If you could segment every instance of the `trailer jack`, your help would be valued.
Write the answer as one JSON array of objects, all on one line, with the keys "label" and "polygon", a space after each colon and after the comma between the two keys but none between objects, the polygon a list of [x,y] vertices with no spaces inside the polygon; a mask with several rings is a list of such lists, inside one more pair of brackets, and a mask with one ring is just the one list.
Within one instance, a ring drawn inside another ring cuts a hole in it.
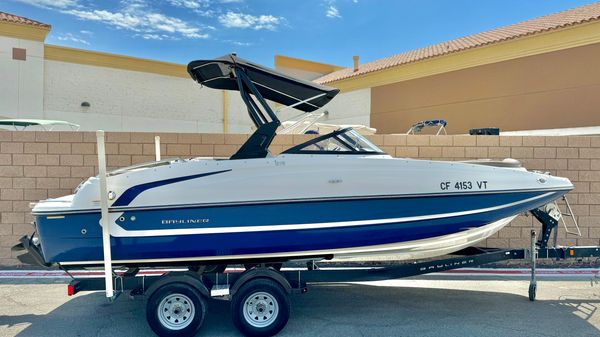
[{"label": "trailer jack", "polygon": [[[557,202],[555,201],[544,206],[530,211],[530,212],[542,225],[542,229],[537,244],[539,248],[544,249],[548,247],[548,243],[554,229],[553,246],[556,246],[557,240],[558,226],[559,222],[562,223],[566,233],[578,236],[581,236],[581,232],[574,213],[565,195],[561,198],[565,202],[566,212],[562,212]],[[574,225],[575,230],[571,230],[566,224],[565,217],[570,218]]]}]

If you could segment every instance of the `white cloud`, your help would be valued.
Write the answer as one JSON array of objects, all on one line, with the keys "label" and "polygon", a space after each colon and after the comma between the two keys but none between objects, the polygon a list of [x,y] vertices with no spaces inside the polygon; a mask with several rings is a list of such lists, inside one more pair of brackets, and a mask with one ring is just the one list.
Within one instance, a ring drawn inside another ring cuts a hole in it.
[{"label": "white cloud", "polygon": [[141,24],[141,20],[137,17],[128,13],[111,12],[104,10],[78,10],[74,9],[72,10],[65,11],[65,13],[73,15],[79,18],[84,20],[95,21],[100,21],[105,23],[109,25],[115,26],[121,28],[130,29],[136,31]]},{"label": "white cloud", "polygon": [[336,4],[336,0],[324,0],[323,3],[325,7],[325,16],[329,18],[334,19],[342,18],[342,17],[338,8]]},{"label": "white cloud", "polygon": [[218,15],[223,13],[224,9],[220,5],[226,4],[241,3],[245,0],[166,0],[169,4],[175,7],[188,9],[201,16],[206,17],[215,17]]},{"label": "white cloud", "polygon": [[170,4],[176,7],[179,7],[191,9],[196,9],[208,7],[210,3],[208,0],[167,0],[169,4]]},{"label": "white cloud", "polygon": [[[158,10],[155,0],[119,0],[116,6],[108,6],[103,2],[96,2],[89,0],[12,0],[44,8],[73,16],[81,20],[97,22],[114,28],[134,32],[132,36],[150,40],[175,39],[185,38],[190,39],[205,39],[210,37],[208,32],[217,30],[213,26],[186,20],[175,15]],[[223,27],[259,30],[276,30],[278,26],[285,23],[285,18],[272,15],[254,15],[228,9],[246,0],[162,0],[167,4],[176,8],[180,8],[204,17],[214,17]],[[94,35],[91,31],[81,30],[80,34],[86,36]],[[240,41],[240,46],[248,45]]]},{"label": "white cloud", "polygon": [[256,30],[266,29],[269,30],[275,30],[277,26],[282,22],[282,18],[269,15],[265,15],[255,16],[248,14],[243,13],[239,13],[228,11],[227,13],[220,15],[218,19],[221,24],[226,27],[231,28],[250,28]]},{"label": "white cloud", "polygon": [[62,34],[58,36],[57,37],[58,40],[63,41],[74,42],[79,44],[90,45],[90,44],[88,41],[81,38],[72,34],[73,33],[65,33],[67,34]]},{"label": "white cloud", "polygon": [[248,42],[244,42],[233,40],[224,40],[224,42],[230,43],[230,44],[238,46],[241,46],[245,47],[255,45],[252,43]]},{"label": "white cloud", "polygon": [[140,35],[143,39],[148,40],[163,40],[169,36],[157,34],[142,34]]},{"label": "white cloud", "polygon": [[326,16],[329,18],[341,18],[339,11],[335,5],[331,5],[327,7],[326,12]]},{"label": "white cloud", "polygon": [[74,7],[78,5],[78,0],[12,0],[14,1],[28,4],[33,5],[38,7],[49,8],[65,8]]},{"label": "white cloud", "polygon": [[[163,14],[151,8],[148,0],[122,0],[120,8],[115,10],[108,10],[89,5],[79,0],[12,0],[53,10],[72,15],[82,20],[100,22],[113,27],[133,31],[140,34],[134,35],[143,37],[155,35],[173,39],[180,37],[192,39],[204,39],[210,36],[202,30],[214,28],[199,26],[188,22],[181,19]],[[167,0],[171,3],[192,8],[196,6],[200,7],[209,4],[210,0]],[[159,35],[167,32],[170,35]]]},{"label": "white cloud", "polygon": [[154,11],[146,6],[145,2],[141,1],[131,1],[125,7],[119,11],[113,11],[93,9],[70,9],[61,11],[64,13],[70,14],[84,20],[101,22],[107,25],[140,33],[149,34],[156,34],[161,32],[165,32],[171,34],[173,39],[179,36],[192,39],[201,39],[208,38],[209,35],[203,32],[202,28],[191,24],[178,18],[165,15]]}]

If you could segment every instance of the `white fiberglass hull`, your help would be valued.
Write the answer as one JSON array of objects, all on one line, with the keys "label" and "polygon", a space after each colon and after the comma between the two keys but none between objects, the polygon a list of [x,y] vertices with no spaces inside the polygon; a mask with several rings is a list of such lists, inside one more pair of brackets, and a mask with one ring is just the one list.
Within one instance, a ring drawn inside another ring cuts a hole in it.
[{"label": "white fiberglass hull", "polygon": [[[522,169],[492,167],[480,165],[397,159],[386,156],[336,156],[282,155],[275,158],[220,161],[200,160],[173,162],[127,170],[109,177],[109,190],[115,194],[109,201],[113,260],[116,264],[179,263],[199,264],[212,261],[285,260],[315,257],[341,258],[365,255],[392,255],[399,260],[426,258],[450,253],[484,240],[504,226],[517,214],[539,207],[564,195],[573,187],[568,180]],[[48,263],[75,264],[100,264],[102,260],[100,214],[97,208],[97,179],[91,177],[74,195],[38,203],[34,210],[44,260]]]}]

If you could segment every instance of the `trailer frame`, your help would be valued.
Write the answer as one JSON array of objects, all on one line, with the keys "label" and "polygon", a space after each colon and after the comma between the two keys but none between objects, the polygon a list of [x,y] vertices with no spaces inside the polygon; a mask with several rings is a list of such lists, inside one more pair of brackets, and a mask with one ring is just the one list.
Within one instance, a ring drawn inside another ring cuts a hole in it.
[{"label": "trailer frame", "polygon": [[[592,258],[600,258],[600,246],[545,247],[540,248],[546,233],[541,233],[542,242],[537,240],[536,232],[531,230],[531,244],[530,248],[507,249],[471,247],[456,253],[452,257],[392,265],[361,265],[337,267],[324,267],[313,260],[306,261],[306,267],[277,269],[278,265],[262,263],[253,266],[246,270],[225,270],[225,272],[181,271],[170,271],[158,276],[138,275],[139,269],[131,269],[124,272],[112,272],[115,289],[115,297],[128,291],[131,298],[142,296],[148,297],[147,316],[149,324],[159,336],[170,336],[170,333],[154,329],[151,313],[157,309],[149,306],[159,289],[179,284],[183,284],[197,290],[203,298],[217,298],[232,301],[232,317],[236,326],[242,333],[257,336],[273,335],[283,328],[289,317],[289,295],[307,293],[310,284],[345,282],[364,282],[388,280],[428,274],[463,268],[482,266],[486,264],[512,260],[529,261],[531,269],[531,276],[528,294],[529,301],[535,301],[537,289],[536,264],[539,258],[563,260],[567,259]],[[283,323],[273,329],[257,329],[243,322],[244,317],[237,303],[241,301],[238,295],[241,289],[260,286],[265,284],[271,284],[271,288],[280,290],[283,294],[287,308]],[[105,291],[105,282],[104,278],[73,278],[68,285],[68,295],[72,296],[81,291]],[[201,327],[197,326],[194,333]]]}]

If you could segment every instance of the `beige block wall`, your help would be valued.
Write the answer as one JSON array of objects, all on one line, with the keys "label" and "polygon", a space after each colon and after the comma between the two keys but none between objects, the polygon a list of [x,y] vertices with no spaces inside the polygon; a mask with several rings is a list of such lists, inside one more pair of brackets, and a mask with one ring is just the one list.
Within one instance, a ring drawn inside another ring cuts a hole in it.
[{"label": "beige block wall", "polygon": [[[583,236],[579,238],[569,236],[561,229],[558,236],[561,244],[600,245],[600,137],[507,137],[485,136],[428,136],[376,135],[369,138],[393,156],[429,159],[458,160],[485,158],[501,159],[511,157],[521,160],[529,169],[549,171],[553,174],[570,178],[577,188],[569,195],[569,199],[579,220]],[[42,199],[70,194],[82,180],[97,173],[97,161],[95,153],[95,134],[90,132],[16,132],[0,131],[0,267],[18,264],[10,249],[21,236],[32,232],[29,203]],[[228,156],[235,152],[248,136],[232,134],[212,134],[140,133],[114,132],[106,134],[107,165],[113,168],[154,160],[154,135],[161,136],[161,149],[163,157]],[[531,228],[539,228],[532,218],[521,216],[484,243],[491,247],[526,247],[529,243],[528,235]],[[277,136],[271,148],[274,153],[278,153],[294,144],[307,140],[311,136],[301,135]]]}]

